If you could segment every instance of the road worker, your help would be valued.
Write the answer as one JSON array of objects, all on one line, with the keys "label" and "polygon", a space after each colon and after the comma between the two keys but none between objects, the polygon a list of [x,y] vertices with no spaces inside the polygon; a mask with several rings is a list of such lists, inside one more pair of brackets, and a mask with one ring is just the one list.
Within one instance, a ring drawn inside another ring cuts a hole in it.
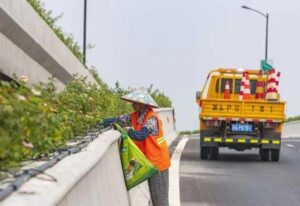
[{"label": "road worker", "polygon": [[106,126],[116,121],[123,126],[139,148],[160,172],[148,179],[148,183],[152,201],[154,206],[168,206],[169,204],[168,200],[169,184],[169,173],[168,169],[170,166],[170,158],[167,144],[163,135],[162,124],[160,119],[157,114],[153,109],[158,107],[157,103],[156,103],[145,89],[139,89],[122,97],[122,99],[131,102],[134,112],[131,114],[122,115],[116,119],[114,118],[104,119],[104,125]]}]

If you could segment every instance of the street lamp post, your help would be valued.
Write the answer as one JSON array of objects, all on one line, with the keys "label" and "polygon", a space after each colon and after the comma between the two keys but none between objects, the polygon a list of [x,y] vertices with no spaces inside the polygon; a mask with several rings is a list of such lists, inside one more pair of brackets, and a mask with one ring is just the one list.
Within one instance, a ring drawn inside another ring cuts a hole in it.
[{"label": "street lamp post", "polygon": [[86,35],[87,19],[87,0],[84,0],[84,12],[83,16],[84,14],[83,30],[83,63],[85,66],[86,62]]},{"label": "street lamp post", "polygon": [[267,13],[265,14],[257,10],[251,8],[247,6],[241,6],[241,8],[250,10],[255,12],[265,17],[266,19],[266,35],[265,50],[265,61],[267,61],[268,57],[268,28],[269,14]]}]

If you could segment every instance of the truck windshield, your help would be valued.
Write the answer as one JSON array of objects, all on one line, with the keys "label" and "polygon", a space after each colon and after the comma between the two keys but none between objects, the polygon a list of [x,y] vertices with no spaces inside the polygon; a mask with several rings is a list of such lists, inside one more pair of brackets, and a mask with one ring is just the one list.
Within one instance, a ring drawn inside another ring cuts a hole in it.
[{"label": "truck windshield", "polygon": [[[232,92],[233,84],[233,79],[229,78],[222,78],[221,81],[221,93],[224,93],[226,82],[227,81],[229,81],[230,88],[230,92]],[[241,83],[241,79],[235,79],[235,89],[234,93],[237,94],[241,93],[240,92]],[[256,90],[256,80],[250,80],[250,86],[251,94],[255,94]],[[215,91],[218,93],[219,93],[219,88],[220,79],[217,79]]]}]

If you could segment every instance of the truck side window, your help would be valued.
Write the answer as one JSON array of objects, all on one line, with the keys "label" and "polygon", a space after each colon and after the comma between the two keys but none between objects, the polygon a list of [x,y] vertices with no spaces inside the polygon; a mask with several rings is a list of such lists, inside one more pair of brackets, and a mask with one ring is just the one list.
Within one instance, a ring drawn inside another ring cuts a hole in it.
[{"label": "truck side window", "polygon": [[[226,79],[222,78],[221,81],[221,93],[224,93],[225,89],[226,81],[229,81],[230,89],[230,93],[232,92],[232,88],[233,80],[231,79]],[[219,85],[220,79],[217,79],[216,84],[215,92],[216,91],[218,94],[219,90]]]},{"label": "truck side window", "polygon": [[239,94],[240,92],[241,83],[241,79],[235,79],[235,94]]},{"label": "truck side window", "polygon": [[217,79],[215,87],[215,92],[218,93],[219,91],[219,79]]},{"label": "truck side window", "polygon": [[255,94],[256,92],[256,86],[257,80],[250,80],[250,88],[251,94]]},{"label": "truck side window", "polygon": [[[221,81],[221,93],[223,93],[225,89],[226,81],[229,81],[230,87],[230,92],[232,92],[232,90],[233,80],[231,79],[226,79],[222,78]],[[235,94],[239,94],[240,92],[241,83],[241,79],[235,79]],[[250,80],[250,90],[251,94],[255,94],[256,90],[256,84],[257,80]],[[215,89],[216,93],[219,93],[219,85],[220,79],[217,79]]]},{"label": "truck side window", "polygon": [[[239,94],[240,92],[241,83],[241,79],[235,79],[235,94]],[[251,94],[255,94],[256,92],[256,82],[258,81],[254,80],[250,80],[250,90]]]}]

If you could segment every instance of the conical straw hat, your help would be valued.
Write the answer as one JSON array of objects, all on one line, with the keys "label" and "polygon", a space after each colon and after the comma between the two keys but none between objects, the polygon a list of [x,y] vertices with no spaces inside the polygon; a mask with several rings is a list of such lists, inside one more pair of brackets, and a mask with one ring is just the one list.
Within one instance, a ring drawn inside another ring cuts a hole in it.
[{"label": "conical straw hat", "polygon": [[135,102],[147,105],[153,107],[158,108],[159,106],[157,104],[150,95],[144,88],[142,88],[134,91],[128,94],[121,97],[121,99],[131,102]]}]

